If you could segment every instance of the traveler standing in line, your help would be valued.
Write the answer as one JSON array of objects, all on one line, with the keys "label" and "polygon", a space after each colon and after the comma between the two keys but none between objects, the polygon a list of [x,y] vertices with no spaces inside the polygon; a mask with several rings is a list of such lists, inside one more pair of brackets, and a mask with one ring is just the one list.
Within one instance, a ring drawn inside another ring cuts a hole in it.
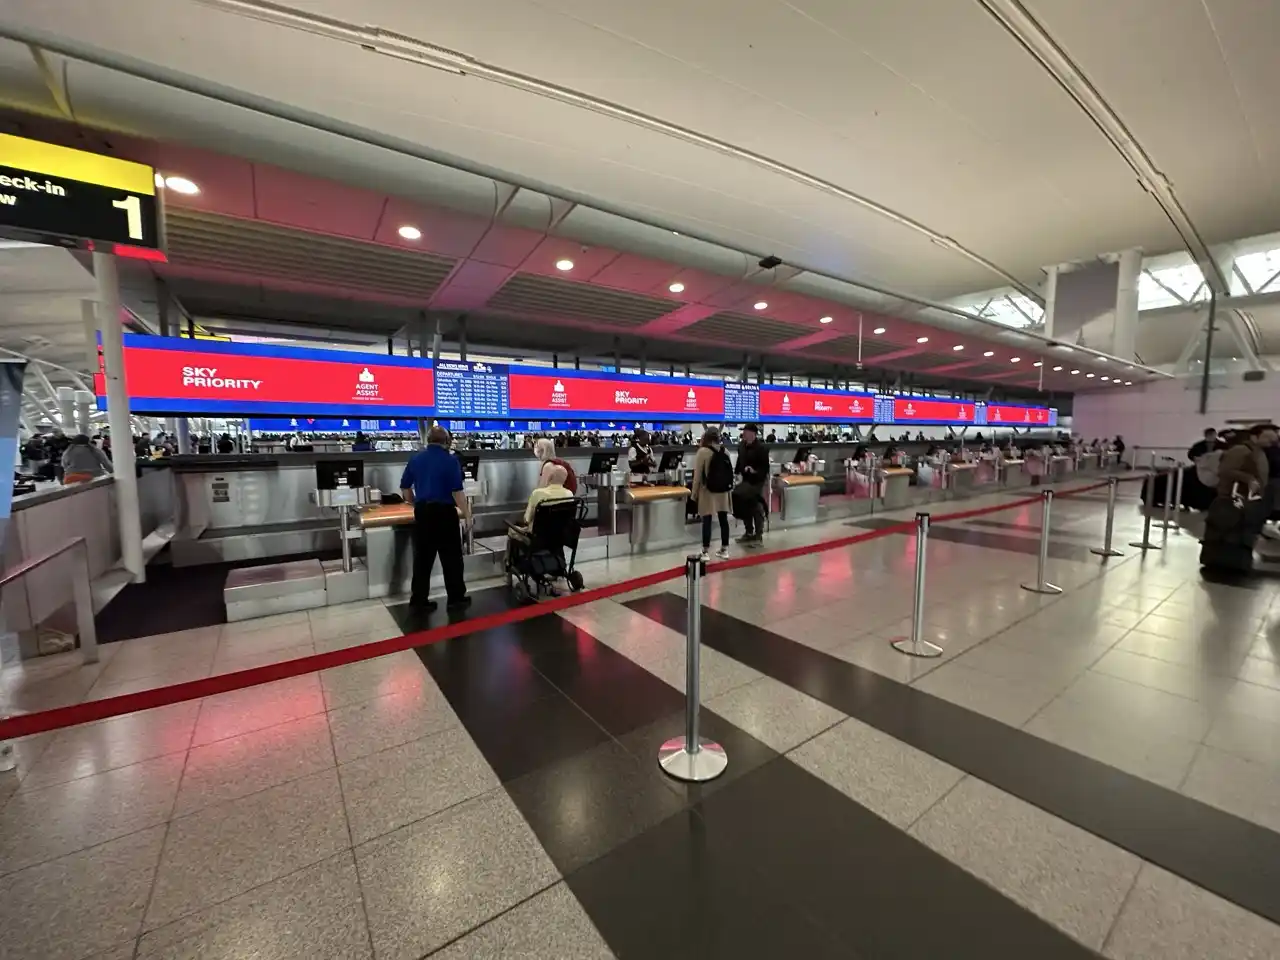
[{"label": "traveler standing in line", "polygon": [[760,542],[763,536],[764,520],[764,493],[770,470],[768,451],[758,440],[758,426],[750,422],[741,430],[741,441],[734,473],[742,478],[733,493],[745,526],[745,533],[740,542],[749,544]]},{"label": "traveler standing in line", "polygon": [[102,450],[92,444],[89,437],[83,434],[77,434],[62,453],[61,463],[63,470],[63,483],[68,484],[87,481],[111,473],[113,469],[112,462]]},{"label": "traveler standing in line", "polygon": [[414,557],[410,606],[429,611],[436,609],[437,604],[428,598],[431,574],[436,556],[440,558],[449,609],[461,609],[470,603],[464,579],[461,531],[459,521],[469,526],[472,521],[470,506],[463,492],[463,475],[460,461],[450,452],[450,434],[445,428],[435,425],[428,430],[426,447],[411,458],[405,468],[400,484],[402,497],[414,507]]},{"label": "traveler standing in line", "polygon": [[702,525],[702,557],[706,560],[710,546],[713,516],[719,518],[721,547],[717,552],[717,558],[724,559],[729,556],[729,531],[728,512],[730,508],[730,493],[734,484],[734,468],[722,444],[719,431],[713,427],[705,431],[695,458],[692,488],[692,496],[696,502]]}]

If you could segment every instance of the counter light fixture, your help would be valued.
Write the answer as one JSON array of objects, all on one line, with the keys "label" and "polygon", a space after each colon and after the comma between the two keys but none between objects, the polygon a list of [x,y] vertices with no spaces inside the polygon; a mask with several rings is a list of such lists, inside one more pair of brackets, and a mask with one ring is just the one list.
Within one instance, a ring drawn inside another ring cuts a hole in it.
[{"label": "counter light fixture", "polygon": [[929,338],[924,336],[916,338],[916,342],[919,344],[923,344],[929,342]]},{"label": "counter light fixture", "polygon": [[187,178],[178,176],[166,176],[164,179],[164,186],[180,194],[189,195],[195,195],[200,193],[200,189],[197,184]]},{"label": "counter light fixture", "polygon": [[412,241],[416,241],[420,239],[422,235],[420,229],[412,225],[403,225],[398,228],[398,233],[401,238]]},{"label": "counter light fixture", "polygon": [[559,259],[555,265],[557,269],[563,272],[571,271],[574,267],[574,261],[567,259]]},{"label": "counter light fixture", "polygon": [[753,305],[755,310],[760,311],[767,309],[768,303],[764,301],[758,301]]},{"label": "counter light fixture", "polygon": [[829,316],[824,316],[819,319],[820,324],[828,324],[833,322],[833,317]]},{"label": "counter light fixture", "polygon": [[873,335],[883,335],[886,331],[886,327],[878,327],[873,330]]},{"label": "counter light fixture", "polygon": [[682,293],[685,289],[685,285],[680,282],[674,282],[669,285],[669,291],[672,293]]}]

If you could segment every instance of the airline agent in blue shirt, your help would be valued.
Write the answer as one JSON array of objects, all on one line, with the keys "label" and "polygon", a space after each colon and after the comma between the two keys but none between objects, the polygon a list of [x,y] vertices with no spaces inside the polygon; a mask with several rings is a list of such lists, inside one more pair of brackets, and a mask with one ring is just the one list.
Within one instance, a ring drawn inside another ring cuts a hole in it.
[{"label": "airline agent in blue shirt", "polygon": [[471,524],[470,506],[463,492],[462,463],[449,451],[450,435],[443,427],[436,425],[430,428],[427,437],[428,445],[409,460],[400,483],[402,497],[414,506],[414,559],[412,581],[411,606],[432,611],[438,604],[428,599],[430,578],[436,556],[440,557],[449,608],[460,609],[470,603],[464,580],[460,521]]}]

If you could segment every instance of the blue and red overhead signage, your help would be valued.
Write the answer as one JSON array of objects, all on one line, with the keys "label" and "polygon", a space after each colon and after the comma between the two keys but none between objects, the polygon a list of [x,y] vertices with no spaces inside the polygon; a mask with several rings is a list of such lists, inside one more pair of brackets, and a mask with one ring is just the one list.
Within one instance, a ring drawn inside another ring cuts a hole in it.
[{"label": "blue and red overhead signage", "polygon": [[720,421],[725,416],[725,387],[722,381],[570,371],[555,368],[511,367],[508,373],[511,416],[516,418],[563,419],[666,419],[692,421]]},{"label": "blue and red overhead signage", "polygon": [[1049,408],[1019,406],[999,404],[985,404],[985,420],[979,422],[994,426],[1027,427],[1042,427],[1056,425],[1056,411]]},{"label": "blue and red overhead signage", "polygon": [[976,422],[976,405],[969,401],[950,399],[941,400],[912,397],[895,397],[893,415],[895,424],[918,423],[925,424],[970,425]]},{"label": "blue and red overhead signage", "polygon": [[760,388],[760,417],[766,421],[852,423],[873,421],[875,411],[875,396],[868,394],[771,385]]},{"label": "blue and red overhead signage", "polygon": [[[434,372],[429,361],[405,357],[252,344],[204,342],[126,334],[124,357],[125,378],[131,410],[143,413],[253,415],[288,414],[313,416],[428,417],[434,413]],[[106,408],[102,380],[98,380],[99,408]]]}]

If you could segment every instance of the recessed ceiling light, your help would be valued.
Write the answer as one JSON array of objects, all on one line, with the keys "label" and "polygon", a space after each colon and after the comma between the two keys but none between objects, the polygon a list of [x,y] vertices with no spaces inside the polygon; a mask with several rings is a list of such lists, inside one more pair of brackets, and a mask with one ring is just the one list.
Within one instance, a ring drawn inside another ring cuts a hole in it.
[{"label": "recessed ceiling light", "polygon": [[420,229],[412,225],[403,225],[398,228],[398,232],[399,236],[407,240],[414,241],[419,240],[422,235]]},{"label": "recessed ceiling light", "polygon": [[1103,381],[1109,381],[1111,378],[1108,376],[1102,376],[1100,379]]},{"label": "recessed ceiling light", "polygon": [[565,272],[572,270],[574,266],[573,261],[568,259],[559,259],[555,265],[558,270]]},{"label": "recessed ceiling light", "polygon": [[1080,372],[1080,370],[1076,369],[1070,371],[1071,376],[1072,375],[1078,375]]},{"label": "recessed ceiling light", "polygon": [[930,338],[922,336],[915,339],[918,344],[923,344],[928,342]]},{"label": "recessed ceiling light", "polygon": [[829,316],[825,316],[820,318],[819,322],[822,324],[828,324],[833,322],[833,317]]},{"label": "recessed ceiling light", "polygon": [[1061,366],[1057,366],[1053,367],[1053,372],[1059,372],[1064,368]]},{"label": "recessed ceiling light", "polygon": [[753,305],[755,310],[759,311],[767,309],[768,303],[764,301],[758,301]]},{"label": "recessed ceiling light", "polygon": [[964,346],[962,345],[956,345],[952,347],[953,351],[960,351],[964,350]]},{"label": "recessed ceiling light", "polygon": [[669,285],[669,291],[673,293],[682,293],[685,289],[685,285],[680,282],[674,282]]},{"label": "recessed ceiling light", "polygon": [[1125,380],[1124,385],[1132,385],[1132,381],[1126,381]]},{"label": "recessed ceiling light", "polygon": [[994,356],[994,351],[990,350],[984,352],[983,356],[986,357],[990,357]]},{"label": "recessed ceiling light", "polygon": [[1089,373],[1085,375],[1088,378],[1094,378],[1096,374],[1092,373]]},{"label": "recessed ceiling light", "polygon": [[879,335],[886,333],[886,327],[878,327],[873,330],[873,335]]},{"label": "recessed ceiling light", "polygon": [[673,235],[680,236],[680,234],[678,231],[674,231],[675,230],[672,231]]},{"label": "recessed ceiling light", "polygon": [[1011,363],[1016,363],[1020,362],[1021,358],[1019,357],[1014,357],[1009,359]]},{"label": "recessed ceiling light", "polygon": [[154,183],[157,188],[163,188],[165,185],[165,180],[163,174],[157,172],[154,176]]},{"label": "recessed ceiling light", "polygon": [[1037,362],[1033,364],[1033,367],[1037,368],[1041,368],[1044,364],[1041,362]]},{"label": "recessed ceiling light", "polygon": [[178,193],[186,195],[194,195],[200,193],[200,188],[192,180],[178,176],[166,176],[164,179],[164,185]]}]

